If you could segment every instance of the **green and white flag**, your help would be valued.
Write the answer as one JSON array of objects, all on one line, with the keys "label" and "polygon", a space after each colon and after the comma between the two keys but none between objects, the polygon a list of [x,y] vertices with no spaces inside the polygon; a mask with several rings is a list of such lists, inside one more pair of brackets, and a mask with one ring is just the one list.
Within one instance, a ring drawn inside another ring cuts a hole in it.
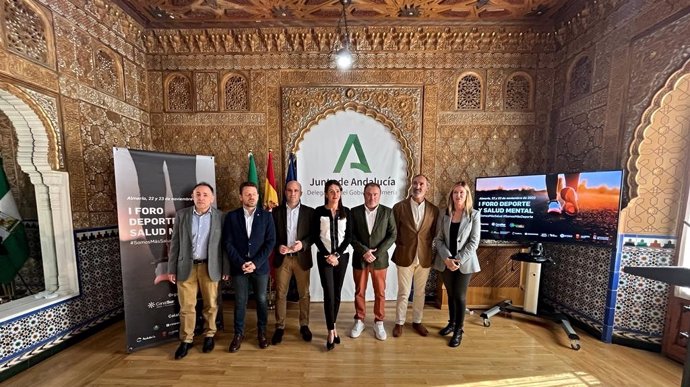
[{"label": "green and white flag", "polygon": [[11,283],[19,270],[24,264],[28,256],[28,245],[24,227],[13,196],[3,167],[2,158],[0,158],[0,236],[2,239],[2,246],[0,246],[0,283]]}]

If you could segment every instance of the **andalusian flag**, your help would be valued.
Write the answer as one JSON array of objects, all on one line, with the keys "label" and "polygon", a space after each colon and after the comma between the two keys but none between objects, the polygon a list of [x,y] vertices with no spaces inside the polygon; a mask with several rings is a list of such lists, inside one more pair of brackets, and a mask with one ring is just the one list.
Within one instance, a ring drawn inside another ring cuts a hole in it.
[{"label": "andalusian flag", "polygon": [[265,183],[263,200],[264,208],[268,209],[272,209],[278,205],[278,197],[276,189],[275,175],[273,165],[272,151],[269,151],[267,165],[266,179]]},{"label": "andalusian flag", "polygon": [[252,152],[250,152],[248,156],[249,160],[248,174],[247,181],[256,184],[258,188],[258,176],[254,157]]},{"label": "andalusian flag", "polygon": [[7,179],[4,170],[2,162],[2,158],[0,158],[0,237],[2,241],[0,248],[0,283],[11,283],[22,266],[28,257],[28,245],[24,228],[21,217],[19,213]]}]

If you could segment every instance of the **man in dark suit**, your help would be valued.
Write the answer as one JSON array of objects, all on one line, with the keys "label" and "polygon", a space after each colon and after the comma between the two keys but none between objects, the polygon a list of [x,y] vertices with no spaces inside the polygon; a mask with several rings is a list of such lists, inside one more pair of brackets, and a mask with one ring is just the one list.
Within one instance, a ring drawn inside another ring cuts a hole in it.
[{"label": "man in dark suit", "polygon": [[256,206],[259,198],[257,185],[251,182],[243,182],[239,190],[242,207],[228,213],[223,227],[223,246],[230,262],[230,271],[235,291],[236,303],[234,313],[234,337],[229,348],[229,352],[237,352],[240,348],[244,335],[244,323],[250,283],[252,286],[256,301],[258,325],[258,342],[261,349],[268,347],[266,336],[267,317],[268,313],[266,294],[269,276],[269,264],[268,257],[275,244],[275,229],[271,214]]},{"label": "man in dark suit", "polygon": [[353,254],[352,264],[355,287],[355,322],[351,332],[351,337],[355,338],[359,336],[363,330],[366,304],[365,297],[369,274],[371,274],[375,297],[374,313],[375,317],[374,333],[377,339],[384,341],[387,337],[383,324],[385,313],[385,286],[386,274],[389,263],[388,250],[396,239],[397,234],[392,209],[379,204],[381,189],[377,183],[368,183],[364,189],[365,204],[352,208],[351,214],[353,225],[353,236],[352,240]]},{"label": "man in dark suit", "polygon": [[311,341],[312,334],[309,328],[309,319],[310,297],[309,291],[310,281],[310,270],[313,264],[310,241],[310,221],[313,215],[313,208],[300,203],[302,192],[301,184],[296,181],[289,181],[285,187],[286,203],[273,209],[272,213],[276,231],[277,241],[275,251],[274,266],[276,274],[276,307],[275,311],[276,329],[271,341],[275,345],[281,343],[284,332],[287,302],[286,298],[291,278],[294,273],[299,297],[299,316],[300,332],[304,341]]},{"label": "man in dark suit", "polygon": [[176,213],[168,262],[168,280],[177,285],[180,308],[180,340],[182,341],[175,354],[175,359],[180,359],[186,356],[192,344],[196,319],[197,292],[200,287],[204,305],[203,314],[205,322],[203,352],[211,352],[214,347],[214,336],[217,330],[216,325],[218,282],[221,278],[226,281],[229,276],[229,264],[223,256],[221,246],[222,213],[211,206],[214,201],[213,189],[209,184],[201,182],[195,186],[192,193],[194,205],[180,210]]},{"label": "man in dark suit", "polygon": [[425,288],[433,261],[432,245],[435,234],[439,208],[424,198],[429,186],[428,179],[422,174],[413,177],[410,196],[395,204],[393,208],[397,231],[397,238],[392,260],[397,266],[398,288],[396,311],[396,324],[393,330],[393,336],[398,337],[402,335],[407,313],[408,301],[412,287],[414,282],[413,311],[413,320],[412,326],[417,333],[423,336],[428,336],[428,331],[422,323],[423,312],[425,297]]}]

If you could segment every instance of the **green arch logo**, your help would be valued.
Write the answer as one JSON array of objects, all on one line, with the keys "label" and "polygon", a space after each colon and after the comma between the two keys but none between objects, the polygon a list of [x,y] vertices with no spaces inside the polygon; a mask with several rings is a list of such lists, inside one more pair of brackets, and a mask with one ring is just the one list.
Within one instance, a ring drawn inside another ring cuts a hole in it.
[{"label": "green arch logo", "polygon": [[347,157],[353,147],[359,161],[350,163],[350,167],[354,169],[358,169],[365,173],[372,173],[358,137],[356,134],[350,134],[341,152],[340,156],[333,172],[336,173],[340,173]]}]

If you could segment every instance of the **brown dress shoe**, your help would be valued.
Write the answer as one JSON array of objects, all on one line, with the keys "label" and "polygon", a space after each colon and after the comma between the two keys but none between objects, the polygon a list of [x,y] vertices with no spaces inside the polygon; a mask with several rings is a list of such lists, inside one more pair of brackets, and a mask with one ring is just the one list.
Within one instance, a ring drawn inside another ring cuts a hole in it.
[{"label": "brown dress shoe", "polygon": [[393,331],[393,336],[396,337],[400,337],[403,333],[403,326],[405,325],[399,324],[395,324]]},{"label": "brown dress shoe", "polygon": [[428,331],[425,326],[421,323],[413,323],[412,325],[414,330],[419,334],[422,336],[426,337],[428,335]]},{"label": "brown dress shoe", "polygon": [[264,332],[259,332],[258,335],[258,343],[260,348],[263,349],[267,348],[269,345],[269,344],[268,340],[267,340]]},{"label": "brown dress shoe", "polygon": [[235,334],[229,348],[229,352],[234,353],[238,351],[240,349],[242,340],[243,340],[243,335],[237,334]]}]

